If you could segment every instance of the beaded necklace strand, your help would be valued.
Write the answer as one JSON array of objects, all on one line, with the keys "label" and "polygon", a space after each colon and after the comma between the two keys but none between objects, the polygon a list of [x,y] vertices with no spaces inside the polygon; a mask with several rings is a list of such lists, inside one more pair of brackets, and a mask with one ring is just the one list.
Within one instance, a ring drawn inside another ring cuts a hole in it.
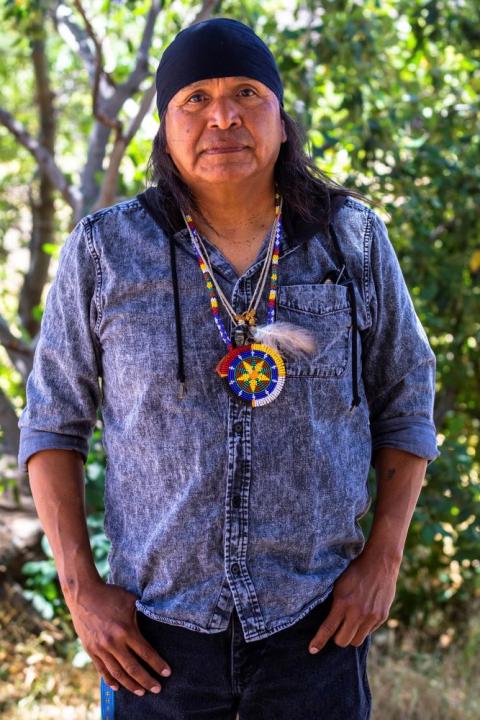
[{"label": "beaded necklace strand", "polygon": [[276,192],[275,199],[275,218],[271,231],[265,259],[260,275],[249,305],[246,311],[240,314],[236,313],[223,292],[216,279],[203,241],[196,228],[190,213],[184,216],[200,268],[203,274],[209,294],[211,311],[219,332],[229,351],[235,346],[229,337],[219,313],[219,305],[215,289],[229,316],[235,324],[245,324],[252,325],[256,324],[256,311],[264,289],[270,262],[272,267],[270,279],[270,288],[267,306],[267,323],[273,323],[275,319],[275,304],[277,288],[278,274],[277,269],[282,230],[281,219],[282,198]]},{"label": "beaded necklace strand", "polygon": [[[282,348],[295,354],[311,352],[313,348],[312,339],[307,331],[285,322],[275,322],[275,313],[278,277],[278,263],[282,232],[281,212],[282,208],[282,197],[276,191],[275,198],[275,215],[264,261],[259,278],[247,310],[240,314],[236,313],[216,280],[205,245],[195,226],[191,215],[182,212],[199,265],[204,277],[210,300],[210,308],[221,337],[227,348],[227,353],[218,363],[215,370],[226,382],[228,390],[238,399],[254,407],[270,403],[278,396],[284,385],[286,373],[284,361],[279,351]],[[267,303],[267,320],[265,325],[257,326],[256,312],[265,286],[270,265],[270,286]],[[234,324],[234,329],[230,339],[219,312],[219,299]]]}]

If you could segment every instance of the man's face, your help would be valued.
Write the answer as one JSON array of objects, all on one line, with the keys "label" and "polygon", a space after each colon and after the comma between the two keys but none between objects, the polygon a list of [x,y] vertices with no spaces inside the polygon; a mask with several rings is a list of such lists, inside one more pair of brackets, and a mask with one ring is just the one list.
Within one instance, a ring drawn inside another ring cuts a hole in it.
[{"label": "man's face", "polygon": [[165,117],[166,127],[167,150],[186,184],[193,188],[207,185],[237,182],[257,176],[273,176],[273,168],[278,156],[281,143],[287,140],[284,124],[280,117],[278,98],[269,88],[259,81],[244,77],[226,77],[199,81],[184,87],[170,100]]}]

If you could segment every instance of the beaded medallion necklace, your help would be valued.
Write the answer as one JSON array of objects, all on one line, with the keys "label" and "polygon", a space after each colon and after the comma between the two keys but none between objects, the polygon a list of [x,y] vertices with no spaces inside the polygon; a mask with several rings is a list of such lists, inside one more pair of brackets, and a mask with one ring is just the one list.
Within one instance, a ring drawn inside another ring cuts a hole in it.
[{"label": "beaded medallion necklace", "polygon": [[[314,348],[313,339],[307,331],[285,322],[275,322],[275,312],[278,276],[278,263],[282,232],[281,213],[282,199],[277,191],[275,197],[275,218],[271,231],[264,263],[248,309],[240,314],[236,313],[216,280],[205,245],[195,226],[191,215],[182,212],[199,265],[205,280],[210,299],[210,308],[221,337],[227,348],[227,353],[216,365],[215,372],[224,379],[228,389],[236,398],[253,407],[265,405],[277,398],[285,384],[286,370],[280,349],[295,355],[312,352]],[[257,325],[256,311],[264,289],[270,265],[270,288],[268,296],[266,325]],[[234,330],[230,339],[220,316],[218,297],[234,324]]]}]

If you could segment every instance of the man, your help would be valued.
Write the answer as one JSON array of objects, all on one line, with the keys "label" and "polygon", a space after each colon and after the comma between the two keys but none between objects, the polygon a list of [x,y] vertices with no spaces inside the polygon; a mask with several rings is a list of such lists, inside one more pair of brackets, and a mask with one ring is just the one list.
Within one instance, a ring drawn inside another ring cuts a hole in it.
[{"label": "man", "polygon": [[[151,160],[157,183],[135,198],[91,214],[78,223],[63,246],[56,278],[49,292],[22,418],[19,464],[28,469],[35,502],[55,557],[61,584],[78,634],[101,675],[104,718],[191,718],[261,720],[363,720],[371,715],[371,698],[366,663],[372,633],[388,618],[406,536],[428,463],[438,457],[433,420],[435,357],[417,317],[383,220],[352,192],[326,179],[303,153],[296,128],[283,108],[283,86],[272,54],[251,29],[233,20],[213,19],[183,30],[164,53],[157,72],[157,103],[161,121]],[[101,581],[92,560],[84,517],[83,464],[100,403],[106,452],[105,529],[111,541],[109,583]],[[358,522],[371,505],[366,476],[372,463],[378,483],[374,522],[367,543]]]}]

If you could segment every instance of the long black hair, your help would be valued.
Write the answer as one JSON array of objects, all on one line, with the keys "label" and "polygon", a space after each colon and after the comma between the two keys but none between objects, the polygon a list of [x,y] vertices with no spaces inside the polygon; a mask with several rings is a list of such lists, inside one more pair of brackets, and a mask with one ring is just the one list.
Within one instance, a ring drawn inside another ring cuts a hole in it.
[{"label": "long black hair", "polygon": [[[279,191],[283,198],[284,210],[291,217],[296,214],[306,221],[318,221],[327,229],[331,214],[331,203],[336,196],[351,196],[369,205],[383,207],[380,202],[368,198],[358,191],[339,184],[317,166],[314,160],[305,150],[307,140],[305,130],[280,106],[280,117],[284,121],[287,139],[281,146],[274,170],[275,181]],[[167,151],[165,122],[162,118],[153,142],[152,150],[147,166],[146,176],[159,190],[166,215],[173,229],[177,228],[183,224],[180,208],[186,208],[198,212],[207,223],[198,206],[191,190],[184,181]]]}]

